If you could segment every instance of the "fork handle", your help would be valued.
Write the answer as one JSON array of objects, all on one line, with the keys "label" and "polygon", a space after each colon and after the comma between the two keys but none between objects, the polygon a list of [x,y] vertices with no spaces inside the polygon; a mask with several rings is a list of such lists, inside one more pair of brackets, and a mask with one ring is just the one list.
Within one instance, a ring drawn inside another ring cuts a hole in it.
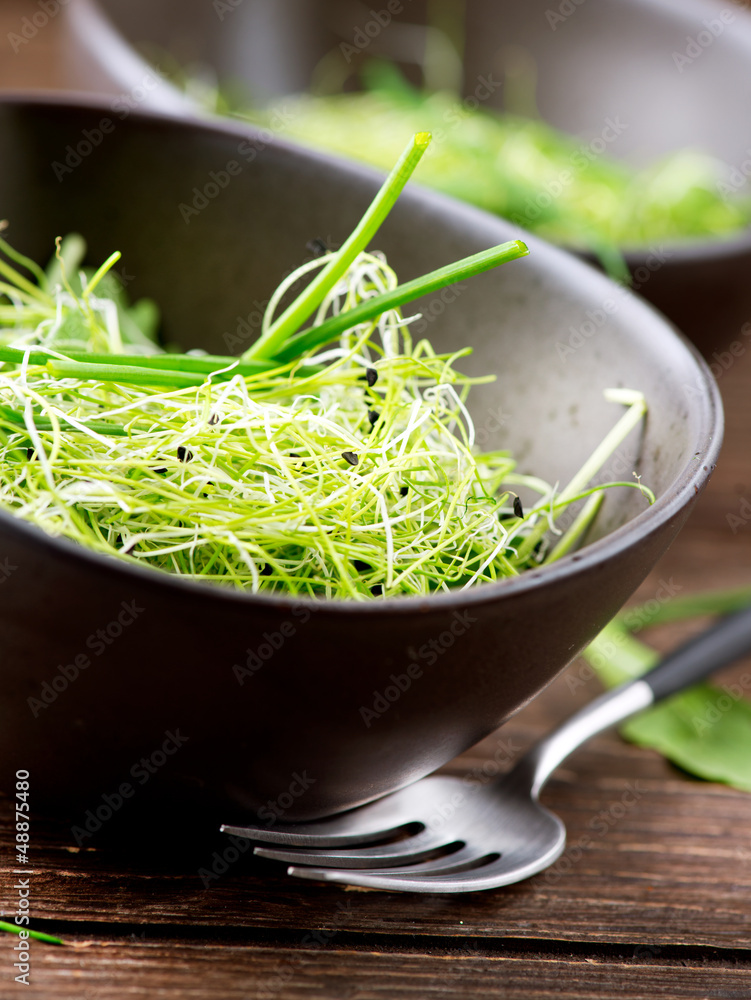
[{"label": "fork handle", "polygon": [[627,682],[607,692],[576,713],[551,734],[533,747],[516,766],[514,773],[531,785],[532,795],[537,796],[552,772],[571,753],[591,737],[665,698],[684,690],[751,651],[751,607],[725,618],[665,657],[656,667],[641,677]]},{"label": "fork handle", "polygon": [[747,608],[725,618],[687,642],[665,658],[651,671],[641,678],[652,690],[655,701],[659,701],[703,679],[709,674],[739,659],[751,650],[751,608]]}]

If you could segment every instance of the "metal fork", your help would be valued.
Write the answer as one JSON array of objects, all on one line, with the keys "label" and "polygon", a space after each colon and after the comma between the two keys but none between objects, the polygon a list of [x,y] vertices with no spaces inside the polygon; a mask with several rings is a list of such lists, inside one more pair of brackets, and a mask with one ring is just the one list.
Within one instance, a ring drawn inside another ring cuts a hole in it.
[{"label": "metal fork", "polygon": [[453,893],[485,890],[520,881],[546,868],[559,857],[565,846],[565,828],[562,821],[539,803],[538,794],[553,771],[573,751],[591,737],[695,683],[751,650],[751,607],[725,619],[679,648],[645,676],[625,683],[596,699],[527,752],[509,773],[484,785],[472,784],[458,777],[430,776],[380,800],[329,819],[270,828],[222,826],[223,832],[281,847],[256,847],[255,854],[289,863],[288,874],[302,878],[390,890],[435,893]]}]

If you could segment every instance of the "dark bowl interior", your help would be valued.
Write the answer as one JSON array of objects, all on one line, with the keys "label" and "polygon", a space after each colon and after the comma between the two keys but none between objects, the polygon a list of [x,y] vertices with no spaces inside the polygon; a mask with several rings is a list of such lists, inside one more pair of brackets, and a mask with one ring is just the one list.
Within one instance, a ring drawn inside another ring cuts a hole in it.
[{"label": "dark bowl interior", "polygon": [[[419,778],[489,733],[548,683],[628,598],[674,537],[711,472],[720,445],[722,418],[716,387],[699,357],[646,303],[613,287],[599,272],[546,244],[531,240],[531,256],[469,282],[450,308],[438,297],[424,302],[427,334],[439,350],[473,343],[472,371],[498,372],[498,382],[476,392],[470,406],[483,443],[512,448],[523,469],[565,483],[621,413],[602,398],[603,388],[623,385],[643,390],[651,407],[645,429],[634,433],[602,472],[606,478],[629,478],[635,468],[659,496],[650,509],[634,490],[608,496],[590,546],[544,570],[463,593],[367,603],[304,601],[240,594],[121,565],[0,513],[0,553],[14,569],[3,585],[0,613],[0,746],[8,774],[20,766],[33,772],[36,801],[94,808],[124,782],[138,789],[138,802],[202,804],[213,823],[281,801],[287,818],[320,815],[352,806]],[[0,215],[10,219],[9,237],[19,250],[45,260],[57,234],[82,231],[96,263],[117,247],[132,296],[152,295],[162,306],[166,338],[226,353],[226,337],[252,318],[283,275],[304,258],[306,241],[320,234],[341,243],[380,184],[377,173],[265,139],[247,128],[132,114],[104,135],[67,174],[55,167],[111,114],[106,107],[18,100],[0,103]],[[519,234],[507,223],[417,188],[406,191],[376,241],[404,279]],[[604,315],[596,334],[568,353],[559,346],[596,309]],[[160,747],[177,729],[188,740],[170,757]],[[232,161],[241,166],[226,186],[211,180]],[[297,773],[307,781],[304,795],[289,793]],[[205,207],[187,219],[181,207],[195,202]],[[153,774],[138,763],[161,760]]]},{"label": "dark bowl interior", "polygon": [[[474,0],[466,5],[465,24],[464,92],[472,98],[483,80],[500,81],[520,49],[532,56],[537,73],[537,102],[541,115],[552,124],[581,138],[583,144],[600,143],[609,122],[618,121],[617,137],[607,143],[607,153],[641,167],[671,152],[688,146],[711,153],[727,166],[727,175],[743,182],[738,193],[748,193],[747,176],[751,169],[751,73],[751,18],[741,5],[720,6],[707,0],[599,0],[595,3],[552,3],[548,0]],[[98,2],[132,44],[151,42],[214,66],[220,79],[243,79],[259,94],[283,94],[307,89],[317,64],[329,52],[348,72],[371,55],[384,55],[402,62],[421,57],[421,43],[404,25],[426,23],[426,4],[420,0],[398,5],[394,17],[346,0],[250,0],[218,10],[201,0],[134,0],[126,5],[113,0]],[[668,316],[708,357],[722,344],[740,337],[743,324],[751,317],[751,233],[745,232],[727,240],[624,250],[638,291]],[[503,107],[509,90],[499,85],[484,104]]]}]

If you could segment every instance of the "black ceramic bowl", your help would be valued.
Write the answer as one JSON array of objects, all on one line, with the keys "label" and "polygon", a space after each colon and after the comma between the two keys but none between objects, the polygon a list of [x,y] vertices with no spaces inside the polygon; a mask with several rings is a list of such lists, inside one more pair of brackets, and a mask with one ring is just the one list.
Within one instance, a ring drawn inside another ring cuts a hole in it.
[{"label": "black ceramic bowl", "polygon": [[[504,108],[509,90],[499,85],[510,62],[521,50],[533,59],[537,76],[537,104],[544,120],[581,138],[586,151],[611,155],[642,167],[675,150],[690,147],[706,151],[725,163],[728,188],[748,193],[747,177],[751,170],[751,17],[742,5],[699,0],[599,0],[583,3],[572,0],[474,0],[466,4],[463,90],[469,101]],[[213,5],[200,0],[134,0],[126,5],[113,0],[98,2],[132,44],[151,41],[214,66],[220,79],[242,78],[260,94],[283,94],[306,89],[324,54],[346,77],[365,59],[377,54],[400,60],[409,72],[422,54],[422,39],[404,25],[426,23],[425,0],[370,7],[344,0],[248,0],[238,5]],[[723,343],[741,337],[742,326],[751,318],[751,231],[729,239],[623,250],[639,292],[661,310],[709,356]]]},{"label": "black ceramic bowl", "polygon": [[[418,779],[485,736],[546,685],[623,604],[671,542],[710,475],[720,445],[722,417],[716,388],[701,358],[646,303],[612,286],[600,273],[551,246],[531,239],[531,256],[470,281],[450,307],[439,297],[423,303],[428,335],[440,351],[472,343],[471,371],[499,373],[497,383],[477,389],[470,405],[482,443],[512,448],[523,470],[565,483],[622,412],[602,398],[606,386],[638,387],[650,403],[645,430],[633,433],[602,475],[627,479],[636,467],[659,498],[649,509],[635,489],[609,495],[590,545],[546,569],[467,592],[361,603],[294,600],[215,589],[103,557],[0,513],[0,752],[7,776],[22,768],[32,773],[35,801],[102,811],[124,783],[144,798],[206,806],[205,817],[229,820],[259,809],[283,811],[286,818],[318,816],[355,805]],[[129,292],[159,301],[168,340],[221,352],[286,273],[306,256],[305,244],[315,235],[343,241],[380,183],[375,172],[279,144],[244,128],[133,114],[107,129],[108,108],[21,100],[0,103],[0,216],[10,219],[9,237],[20,251],[45,260],[55,236],[75,229],[85,234],[93,263],[120,248]],[[418,188],[406,191],[376,240],[404,279],[519,235],[509,224]],[[597,333],[572,350],[560,349],[595,311],[604,315]],[[59,171],[70,147],[81,160],[67,172]],[[187,217],[181,205],[203,205]]]}]

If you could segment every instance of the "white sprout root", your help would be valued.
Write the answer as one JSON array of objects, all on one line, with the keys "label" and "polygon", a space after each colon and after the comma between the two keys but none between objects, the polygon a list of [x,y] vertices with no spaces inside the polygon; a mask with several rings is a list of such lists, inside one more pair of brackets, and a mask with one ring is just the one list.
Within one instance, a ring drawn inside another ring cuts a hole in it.
[{"label": "white sprout root", "polygon": [[[453,364],[468,351],[438,356],[426,340],[411,344],[408,319],[395,310],[344,334],[337,346],[304,356],[304,363],[323,367],[302,377],[297,361],[269,373],[211,379],[198,388],[166,389],[56,376],[44,365],[3,363],[0,372],[0,505],[8,512],[105,555],[197,580],[260,592],[370,600],[373,596],[422,595],[509,577],[568,550],[560,540],[551,551],[549,527],[566,504],[579,502],[598,463],[588,463],[586,481],[572,481],[565,496],[537,478],[519,476],[507,451],[478,452],[465,396],[477,380],[458,374]],[[60,288],[46,296],[13,295],[6,284],[0,312],[0,344],[48,350],[52,358],[70,347],[70,329],[77,331],[76,346],[112,352],[149,350],[134,340],[123,348],[114,305]],[[380,255],[363,253],[317,311],[320,319],[397,285],[395,275]],[[512,504],[520,481],[540,497],[525,514]],[[93,420],[124,428],[124,436],[110,436],[86,425]],[[586,532],[588,513],[577,518],[570,545]],[[266,328],[285,297],[272,299]],[[644,412],[643,398],[636,394],[626,402]],[[608,455],[621,442],[609,436]]]}]

